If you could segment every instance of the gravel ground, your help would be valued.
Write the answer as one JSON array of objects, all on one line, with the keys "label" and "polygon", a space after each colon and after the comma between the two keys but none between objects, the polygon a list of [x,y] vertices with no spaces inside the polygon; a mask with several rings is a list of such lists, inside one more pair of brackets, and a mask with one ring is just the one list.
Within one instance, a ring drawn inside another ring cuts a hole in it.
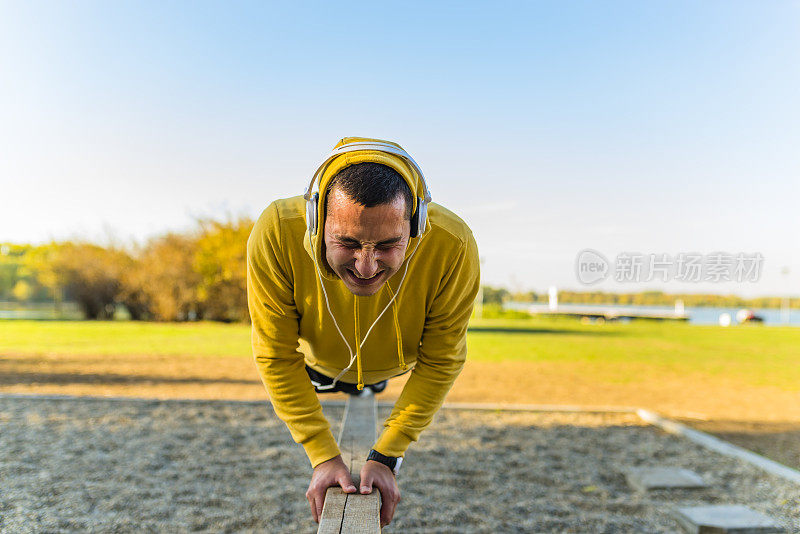
[{"label": "gravel ground", "polygon": [[[145,401],[129,400],[0,398],[0,532],[185,532],[315,532],[304,496],[311,471],[301,447],[292,443],[288,432],[266,403],[240,403],[220,401]],[[677,532],[677,524],[667,515],[671,505],[743,503],[780,521],[789,532],[800,533],[800,488],[739,461],[712,453],[686,440],[640,424],[636,416],[443,410],[407,455],[399,480],[403,496],[394,521],[384,532]],[[713,485],[710,489],[638,493],[627,486],[622,471],[626,466],[667,465],[694,469]],[[342,410],[337,406],[325,406],[335,432]]]}]

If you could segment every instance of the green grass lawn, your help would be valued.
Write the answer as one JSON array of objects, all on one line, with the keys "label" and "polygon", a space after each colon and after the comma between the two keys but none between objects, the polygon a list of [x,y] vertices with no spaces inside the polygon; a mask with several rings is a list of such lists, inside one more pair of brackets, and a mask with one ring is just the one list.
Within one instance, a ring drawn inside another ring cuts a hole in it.
[{"label": "green grass lawn", "polygon": [[[635,380],[642,368],[678,373],[698,373],[716,377],[724,376],[756,386],[769,385],[800,392],[800,329],[791,327],[738,326],[729,328],[674,322],[636,321],[627,323],[583,324],[575,320],[541,318],[529,320],[507,321],[473,321],[469,340],[470,357],[488,361],[527,360],[579,363],[598,370],[613,368],[620,382]],[[511,333],[515,328],[523,332]],[[526,334],[524,328],[533,331]]]},{"label": "green grass lawn", "polygon": [[9,353],[25,355],[37,354],[92,355],[133,355],[142,354],[166,356],[179,355],[210,356],[250,356],[250,325],[207,322],[183,323],[165,323],[126,321],[50,321],[0,320],[0,353]]},{"label": "green grass lawn", "polygon": [[[755,386],[767,385],[791,391],[800,391],[800,329],[788,327],[739,326],[727,328],[668,322],[635,321],[630,323],[583,324],[573,319],[536,318],[525,320],[474,320],[469,334],[469,359],[479,361],[522,361],[559,362],[581,366],[605,379],[620,383],[635,381],[645,369],[652,377],[660,372],[699,374]],[[174,355],[250,357],[249,326],[240,324],[198,323],[170,323],[6,320],[0,322],[0,354],[129,355],[144,354],[166,356]]]}]

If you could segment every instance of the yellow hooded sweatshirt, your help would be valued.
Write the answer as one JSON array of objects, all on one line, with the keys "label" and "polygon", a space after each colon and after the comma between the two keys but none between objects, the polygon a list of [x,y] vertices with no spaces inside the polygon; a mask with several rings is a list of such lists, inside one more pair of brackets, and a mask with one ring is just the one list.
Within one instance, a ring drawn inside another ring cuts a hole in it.
[{"label": "yellow hooded sweatshirt", "polygon": [[[317,233],[312,239],[306,229],[304,196],[275,200],[262,212],[249,237],[247,247],[247,293],[252,326],[251,340],[255,362],[277,415],[286,423],[295,441],[303,445],[313,467],[340,454],[304,365],[332,378],[348,366],[350,353],[330,316],[311,254],[316,257],[331,309],[358,362],[339,379],[346,383],[372,384],[413,370],[374,448],[380,453],[398,458],[431,421],[464,364],[466,356],[466,328],[479,286],[479,261],[477,247],[470,228],[460,218],[439,204],[429,203],[426,230],[420,237],[410,239],[403,265],[374,296],[359,297],[352,294],[326,262],[323,249],[324,216],[328,183],[339,170],[360,162],[384,163],[399,172],[412,190],[415,210],[418,197],[424,197],[423,186],[415,170],[400,157],[383,152],[367,150],[343,153],[331,161],[320,177]],[[364,343],[366,331],[393,297],[407,267],[406,278],[391,308],[379,319]],[[355,141],[388,142],[364,138],[343,138],[336,146]]]}]

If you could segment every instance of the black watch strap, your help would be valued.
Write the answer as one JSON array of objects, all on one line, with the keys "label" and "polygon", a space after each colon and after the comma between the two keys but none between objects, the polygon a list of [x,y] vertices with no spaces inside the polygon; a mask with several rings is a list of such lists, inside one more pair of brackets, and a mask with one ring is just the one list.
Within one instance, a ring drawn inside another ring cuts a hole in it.
[{"label": "black watch strap", "polygon": [[385,465],[396,475],[398,474],[400,466],[402,462],[403,458],[401,457],[392,457],[386,456],[372,449],[369,453],[367,460],[371,460],[376,461]]}]

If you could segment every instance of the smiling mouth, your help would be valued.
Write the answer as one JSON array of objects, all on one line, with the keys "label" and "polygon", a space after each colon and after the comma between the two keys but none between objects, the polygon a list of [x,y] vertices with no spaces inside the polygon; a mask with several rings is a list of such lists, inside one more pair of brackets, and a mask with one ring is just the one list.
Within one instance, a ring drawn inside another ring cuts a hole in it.
[{"label": "smiling mouth", "polygon": [[359,277],[352,269],[347,269],[348,274],[349,274],[351,279],[356,283],[360,285],[367,285],[375,281],[382,275],[384,271],[380,271],[373,276],[369,278],[365,278]]}]

